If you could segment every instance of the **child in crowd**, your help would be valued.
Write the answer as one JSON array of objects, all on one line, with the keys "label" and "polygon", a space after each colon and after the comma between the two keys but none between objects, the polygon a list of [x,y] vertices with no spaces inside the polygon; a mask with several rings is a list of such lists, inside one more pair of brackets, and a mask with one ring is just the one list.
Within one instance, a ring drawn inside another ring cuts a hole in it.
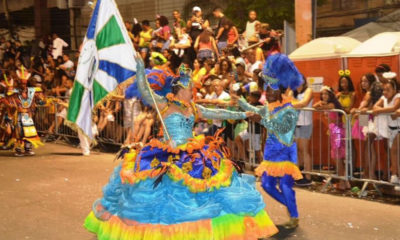
[{"label": "child in crowd", "polygon": [[[238,138],[235,139],[235,141],[238,146],[242,146],[242,148],[238,147],[243,150],[243,154],[246,156],[242,156],[242,159],[246,159],[247,161],[247,157],[245,154],[246,152],[244,147],[246,146],[246,149],[252,150],[249,147],[250,136],[252,143],[252,147],[255,152],[255,159],[256,163],[261,163],[263,157],[261,149],[261,134],[262,128],[259,122],[254,122],[254,132],[250,134],[248,130],[244,131],[239,134]],[[257,90],[256,91],[252,91],[247,98],[250,105],[257,107],[262,107],[262,104],[258,102],[261,96],[261,92]]]},{"label": "child in crowd", "polygon": [[[400,128],[400,119],[395,115],[387,115],[388,131],[390,154],[390,158],[391,162],[390,171],[391,173],[390,182],[397,185],[400,185],[399,178],[399,156],[400,134],[399,136]],[[388,82],[383,85],[383,95],[373,107],[373,114],[376,115],[385,113],[387,114],[396,112],[400,107],[400,94],[397,90],[397,85],[395,79],[389,79]]]},{"label": "child in crowd", "polygon": [[[331,158],[335,163],[337,167],[337,172],[339,176],[345,176],[345,130],[343,126],[343,122],[341,116],[343,115],[337,112],[331,111],[327,113],[328,117],[329,125],[328,124],[330,139],[330,154]],[[336,98],[333,89],[327,86],[323,86],[321,90],[320,101],[314,104],[313,107],[319,110],[328,110],[337,109],[342,110],[342,106]],[[350,184],[346,181],[340,181],[338,185],[337,184],[337,189],[344,190],[350,188]]]},{"label": "child in crowd", "polygon": [[339,79],[338,93],[336,95],[337,98],[342,107],[343,110],[348,114],[353,107],[355,100],[355,91],[353,83],[349,75],[350,74],[349,70],[344,70],[346,71],[340,70],[342,71],[339,71],[340,78]]}]

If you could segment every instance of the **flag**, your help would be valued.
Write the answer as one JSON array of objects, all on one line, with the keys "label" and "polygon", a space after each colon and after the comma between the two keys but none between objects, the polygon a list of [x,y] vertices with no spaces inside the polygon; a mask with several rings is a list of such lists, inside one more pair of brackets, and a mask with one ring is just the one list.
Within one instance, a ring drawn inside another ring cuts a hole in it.
[{"label": "flag", "polygon": [[73,88],[69,103],[67,118],[67,124],[77,130],[82,132],[92,140],[93,136],[91,129],[92,119],[92,111],[95,106],[110,93],[114,91],[118,85],[127,80],[133,78],[136,72],[135,51],[117,7],[114,0],[97,0],[87,31],[85,38],[82,45]]}]

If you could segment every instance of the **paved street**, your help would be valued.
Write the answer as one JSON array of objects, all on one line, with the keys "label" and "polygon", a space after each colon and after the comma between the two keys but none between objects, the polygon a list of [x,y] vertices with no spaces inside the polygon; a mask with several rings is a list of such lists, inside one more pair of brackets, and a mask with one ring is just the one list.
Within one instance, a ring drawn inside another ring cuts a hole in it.
[{"label": "paved street", "polygon": [[[92,202],[101,195],[102,186],[106,183],[111,172],[118,163],[113,161],[115,155],[95,152],[89,157],[81,156],[79,149],[57,144],[48,144],[37,151],[37,155],[33,157],[19,158],[12,157],[10,152],[0,152],[0,240],[92,240],[97,239],[82,227],[83,220],[90,210]],[[282,230],[274,239],[376,239],[400,239],[400,206],[317,193],[306,190],[296,189],[300,214],[300,227],[293,231]],[[264,194],[268,212],[276,224],[281,224],[288,220],[285,209]]]}]

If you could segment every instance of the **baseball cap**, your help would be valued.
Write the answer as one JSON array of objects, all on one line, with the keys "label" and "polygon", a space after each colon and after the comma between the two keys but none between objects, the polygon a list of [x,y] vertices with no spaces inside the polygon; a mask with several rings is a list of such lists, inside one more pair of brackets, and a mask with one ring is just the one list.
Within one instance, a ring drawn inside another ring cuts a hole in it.
[{"label": "baseball cap", "polygon": [[245,62],[243,58],[237,58],[235,61],[235,65],[242,65],[245,69],[246,67],[246,66]]},{"label": "baseball cap", "polygon": [[194,12],[197,11],[201,12],[201,8],[197,6],[193,7],[192,11]]}]

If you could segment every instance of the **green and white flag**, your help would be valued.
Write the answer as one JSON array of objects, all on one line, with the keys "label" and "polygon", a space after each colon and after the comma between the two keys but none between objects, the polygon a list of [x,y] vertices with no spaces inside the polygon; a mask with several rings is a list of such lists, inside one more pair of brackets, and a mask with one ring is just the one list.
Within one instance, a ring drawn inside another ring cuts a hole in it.
[{"label": "green and white flag", "polygon": [[91,130],[92,116],[92,111],[94,107],[98,103],[121,83],[131,78],[135,75],[136,71],[135,51],[117,7],[114,0],[97,0],[87,31],[81,50],[74,84],[69,104],[67,119],[67,123],[71,126],[82,130],[85,135],[92,139],[94,138]]}]

